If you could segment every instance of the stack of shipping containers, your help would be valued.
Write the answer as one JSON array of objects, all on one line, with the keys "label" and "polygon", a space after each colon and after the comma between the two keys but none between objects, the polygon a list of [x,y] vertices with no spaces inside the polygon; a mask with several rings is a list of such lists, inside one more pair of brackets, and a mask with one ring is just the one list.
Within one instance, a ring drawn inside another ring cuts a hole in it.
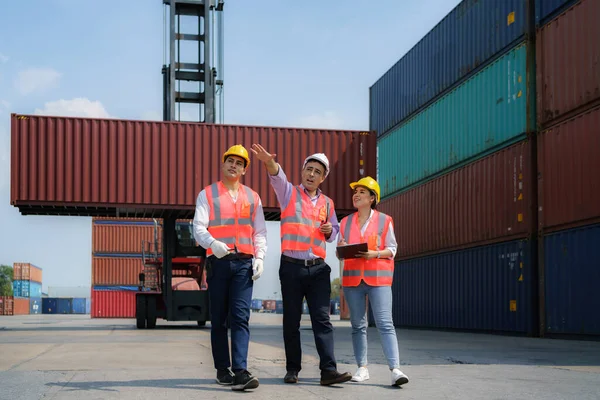
[{"label": "stack of shipping containers", "polygon": [[30,263],[13,263],[13,314],[17,315],[38,314],[42,314],[42,269]]},{"label": "stack of shipping containers", "polygon": [[538,7],[533,0],[483,0],[476,2],[464,0],[370,88],[370,127],[378,136],[378,180],[383,195],[379,210],[393,216],[398,245],[393,288],[394,298],[393,315],[396,326],[458,329],[535,334],[539,324],[537,241],[536,59],[535,23],[567,6],[564,0]]},{"label": "stack of shipping containers", "polygon": [[538,138],[539,207],[540,269],[543,297],[541,312],[546,333],[557,334],[600,335],[600,298],[597,293],[600,282],[600,155],[600,23],[600,0],[581,0],[560,14],[546,21],[541,20],[537,32],[537,111],[539,131]]},{"label": "stack of shipping containers", "polygon": [[147,242],[153,241],[155,228],[153,220],[149,219],[118,218],[92,218],[92,269],[91,318],[135,318],[135,295],[139,285],[139,274],[142,270],[142,241]]},{"label": "stack of shipping containers", "polygon": [[[135,318],[135,294],[139,289],[139,275],[143,269],[142,242],[146,243],[146,250],[149,242],[154,242],[155,238],[162,243],[162,219],[156,219],[156,227],[153,219],[119,218],[99,218],[92,219],[92,297],[91,314],[92,318]],[[200,284],[192,277],[181,277],[187,272],[174,270],[173,273],[181,276],[172,278],[172,290],[206,290],[206,279],[205,274]],[[178,224],[188,225],[192,220],[179,220]]]}]

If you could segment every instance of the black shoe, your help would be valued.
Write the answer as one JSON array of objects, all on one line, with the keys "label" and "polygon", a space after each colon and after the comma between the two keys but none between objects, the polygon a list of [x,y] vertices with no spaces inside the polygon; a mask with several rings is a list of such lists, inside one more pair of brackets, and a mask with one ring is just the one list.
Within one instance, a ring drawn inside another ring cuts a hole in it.
[{"label": "black shoe", "polygon": [[237,390],[242,391],[248,389],[256,389],[259,385],[259,380],[255,377],[250,374],[247,370],[245,370],[240,372],[236,372],[234,377],[233,382],[232,390]]},{"label": "black shoe", "polygon": [[331,371],[322,371],[321,376],[320,385],[330,385],[338,383],[343,383],[351,380],[352,376],[349,372],[340,373],[336,370]]},{"label": "black shoe", "polygon": [[230,370],[229,368],[225,369],[218,369],[217,372],[217,376],[216,380],[218,384],[225,385],[232,385],[234,380],[234,375]]},{"label": "black shoe", "polygon": [[297,383],[298,381],[298,372],[294,371],[287,371],[287,372],[284,378],[284,382],[287,383]]}]

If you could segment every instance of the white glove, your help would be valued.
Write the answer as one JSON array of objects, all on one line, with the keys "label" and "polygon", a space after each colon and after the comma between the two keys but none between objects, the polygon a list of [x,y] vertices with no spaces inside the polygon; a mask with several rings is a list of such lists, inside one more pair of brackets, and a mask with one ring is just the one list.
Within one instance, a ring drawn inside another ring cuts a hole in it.
[{"label": "white glove", "polygon": [[253,274],[252,278],[253,280],[257,280],[262,275],[263,271],[263,260],[261,259],[254,259],[253,262]]},{"label": "white glove", "polygon": [[226,244],[220,241],[216,240],[215,240],[211,243],[210,247],[216,257],[220,259],[221,258],[227,255],[231,251]]}]

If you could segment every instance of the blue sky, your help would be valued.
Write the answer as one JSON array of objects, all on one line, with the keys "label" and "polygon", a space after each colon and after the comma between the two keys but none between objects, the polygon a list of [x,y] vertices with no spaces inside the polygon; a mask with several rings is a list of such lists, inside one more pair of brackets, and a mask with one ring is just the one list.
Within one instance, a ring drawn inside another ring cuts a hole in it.
[{"label": "blue sky", "polygon": [[[44,278],[43,287],[91,285],[91,219],[83,217],[57,217],[23,216],[9,203],[10,143],[10,112],[82,116],[106,116],[131,119],[162,119],[163,8],[161,0],[94,1],[90,0],[23,0],[3,3],[0,15],[0,263],[31,262],[43,268]],[[365,0],[330,1],[233,0],[225,2],[225,123],[368,130],[368,89],[378,78],[412,47],[457,4],[459,0],[379,0],[367,9]],[[266,298],[279,293],[278,270],[279,224],[269,222],[269,251],[263,277],[255,283],[254,297]],[[328,260],[332,266],[333,276],[339,276],[338,264],[330,245]]]}]

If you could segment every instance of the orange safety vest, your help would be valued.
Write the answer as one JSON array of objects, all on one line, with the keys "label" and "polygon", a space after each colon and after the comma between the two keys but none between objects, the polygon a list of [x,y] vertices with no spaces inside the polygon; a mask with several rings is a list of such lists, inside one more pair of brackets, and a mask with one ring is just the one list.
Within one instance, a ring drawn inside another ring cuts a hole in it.
[{"label": "orange safety vest", "polygon": [[[343,260],[342,286],[347,287],[358,286],[363,279],[366,284],[372,286],[392,286],[394,267],[394,263],[393,259],[384,258],[367,260],[362,258],[356,258]],[[340,229],[343,233],[345,241],[350,244],[362,243],[367,242],[369,250],[385,250],[385,239],[392,219],[387,215],[374,210],[371,220],[365,231],[364,237],[358,225],[358,213],[354,213],[348,216],[343,218],[340,224]]]},{"label": "orange safety vest", "polygon": [[304,190],[297,186],[295,186],[288,204],[281,214],[281,247],[282,251],[307,251],[311,249],[313,254],[322,258],[326,258],[326,242],[325,235],[319,231],[321,223],[329,220],[329,212],[334,209],[333,201],[325,195],[321,194],[318,199],[315,207]]},{"label": "orange safety vest", "polygon": [[[258,194],[248,187],[244,185],[240,184],[237,201],[234,203],[225,185],[220,181],[205,188],[207,198],[210,208],[209,222],[207,230],[214,238],[227,244],[229,248],[233,249],[237,248],[237,252],[254,255],[253,234],[253,223],[255,216],[255,210],[259,200]],[[212,250],[208,247],[207,252],[207,257],[213,254]]]}]

